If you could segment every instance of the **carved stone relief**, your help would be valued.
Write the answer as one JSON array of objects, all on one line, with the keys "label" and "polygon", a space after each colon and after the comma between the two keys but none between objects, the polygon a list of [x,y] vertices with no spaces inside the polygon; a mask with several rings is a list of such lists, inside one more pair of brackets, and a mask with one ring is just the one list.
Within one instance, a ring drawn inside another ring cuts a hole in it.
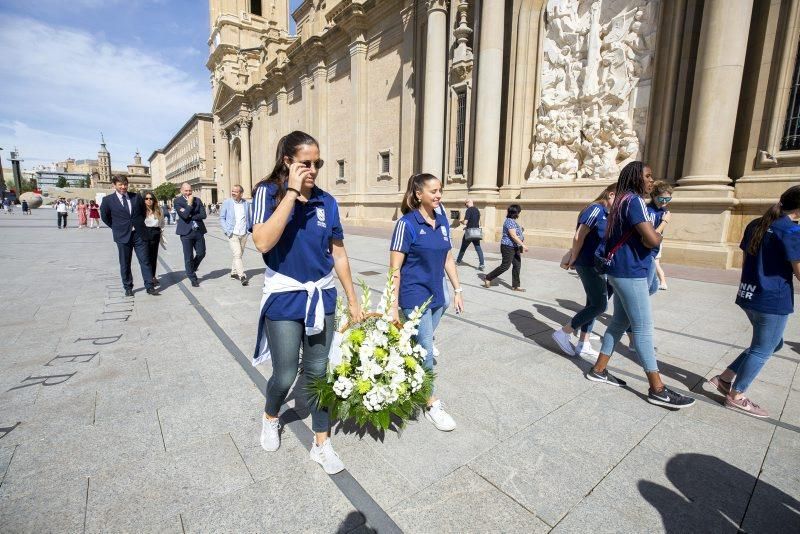
[{"label": "carved stone relief", "polygon": [[645,141],[657,23],[660,0],[549,0],[546,11],[539,102],[528,181],[614,178],[625,164],[641,156]]}]

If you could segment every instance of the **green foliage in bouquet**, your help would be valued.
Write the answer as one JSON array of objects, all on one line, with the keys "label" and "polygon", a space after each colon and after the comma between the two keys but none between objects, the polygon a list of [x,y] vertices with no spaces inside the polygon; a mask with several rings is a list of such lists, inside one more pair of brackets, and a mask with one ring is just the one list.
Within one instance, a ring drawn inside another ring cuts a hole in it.
[{"label": "green foliage in bouquet", "polygon": [[429,304],[430,299],[414,310],[403,324],[392,322],[391,312],[394,299],[393,272],[390,273],[377,310],[370,313],[371,291],[364,281],[359,281],[362,292],[362,309],[366,317],[359,323],[349,324],[349,314],[341,300],[337,300],[336,324],[337,329],[330,355],[327,377],[312,382],[309,386],[319,405],[328,409],[331,416],[343,420],[353,420],[360,429],[370,425],[380,430],[387,430],[395,417],[401,427],[424,407],[432,393],[435,374],[422,366],[427,351],[412,338],[417,334],[420,319]]}]

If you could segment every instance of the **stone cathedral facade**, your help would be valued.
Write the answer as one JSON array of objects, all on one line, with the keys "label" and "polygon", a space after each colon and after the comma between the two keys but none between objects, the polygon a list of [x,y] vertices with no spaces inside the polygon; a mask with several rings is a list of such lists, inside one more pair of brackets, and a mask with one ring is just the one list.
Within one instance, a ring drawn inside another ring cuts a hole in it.
[{"label": "stone cathedral facade", "polygon": [[[210,0],[209,68],[212,82],[215,159],[214,172],[220,200],[229,196],[231,184],[241,183],[247,191],[272,169],[278,138],[297,128],[318,138],[324,163],[319,184],[338,198],[345,224],[390,227],[399,215],[399,203],[409,175],[427,171],[443,178],[447,210],[462,210],[467,195],[478,205],[488,240],[498,239],[507,205],[518,202],[529,245],[568,247],[579,210],[611,182],[626,163],[639,158],[651,164],[655,177],[674,183],[673,220],[665,238],[664,257],[667,262],[729,268],[742,262],[738,245],[745,223],[762,213],[787,187],[800,182],[800,0],[306,0],[291,14],[287,0]],[[289,35],[289,16],[296,22],[296,35]]]}]

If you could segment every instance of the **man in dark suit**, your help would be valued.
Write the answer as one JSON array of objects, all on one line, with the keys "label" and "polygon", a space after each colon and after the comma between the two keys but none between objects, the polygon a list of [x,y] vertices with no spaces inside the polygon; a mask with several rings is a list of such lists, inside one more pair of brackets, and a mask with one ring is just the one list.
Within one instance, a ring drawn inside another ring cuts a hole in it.
[{"label": "man in dark suit", "polygon": [[120,176],[113,176],[112,181],[116,191],[103,199],[100,208],[101,218],[106,225],[112,229],[113,238],[117,245],[118,249],[121,277],[126,296],[133,296],[133,279],[131,269],[132,254],[135,251],[140,267],[147,293],[151,295],[159,295],[158,291],[153,286],[149,255],[146,241],[147,231],[145,224],[145,209],[143,200],[140,195],[128,192],[128,181],[126,177]]},{"label": "man in dark suit", "polygon": [[206,229],[203,221],[206,217],[206,210],[200,199],[193,197],[191,185],[184,182],[181,186],[181,195],[174,200],[173,204],[177,214],[177,223],[176,234],[181,236],[186,274],[190,280],[193,287],[200,287],[196,272],[206,253],[206,248],[204,236]]}]

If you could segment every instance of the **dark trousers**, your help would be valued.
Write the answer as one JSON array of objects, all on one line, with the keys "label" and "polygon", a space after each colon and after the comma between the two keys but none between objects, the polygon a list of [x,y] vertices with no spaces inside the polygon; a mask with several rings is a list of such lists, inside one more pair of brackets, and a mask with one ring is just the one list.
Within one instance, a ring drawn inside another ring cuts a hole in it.
[{"label": "dark trousers", "polygon": [[62,228],[62,220],[63,222],[63,227],[67,228],[67,217],[68,213],[57,213],[58,227],[58,228]]},{"label": "dark trousers", "polygon": [[477,253],[479,261],[479,266],[484,266],[484,257],[483,252],[481,246],[481,241],[479,240],[469,242],[464,239],[462,239],[459,252],[457,258],[456,262],[461,262],[467,249],[470,244],[473,244]]},{"label": "dark trousers", "polygon": [[196,272],[206,253],[206,247],[204,235],[197,231],[193,231],[189,234],[181,237],[186,275],[190,280],[195,281],[197,280]]},{"label": "dark trousers", "polygon": [[284,402],[292,385],[297,378],[299,363],[299,356],[301,345],[303,352],[303,372],[306,384],[305,391],[300,396],[305,396],[312,420],[312,431],[317,432],[326,432],[331,428],[327,409],[318,406],[316,397],[309,391],[307,386],[312,381],[326,376],[329,351],[332,343],[334,328],[334,314],[325,316],[325,326],[323,332],[308,337],[303,321],[274,321],[267,319],[264,326],[268,340],[272,359],[273,373],[267,384],[266,393],[265,413],[271,416],[278,416],[280,408]]},{"label": "dark trousers", "polygon": [[520,287],[521,255],[519,248],[503,245],[501,245],[501,252],[502,260],[501,265],[488,274],[485,278],[487,280],[492,280],[496,278],[513,266],[512,271],[512,287]]},{"label": "dark trousers", "polygon": [[117,243],[119,256],[120,270],[121,277],[124,289],[128,290],[133,288],[133,280],[131,268],[131,263],[133,252],[135,251],[144,282],[145,287],[149,289],[153,287],[152,278],[152,270],[150,262],[148,247],[148,242],[135,232],[133,232],[128,243]]},{"label": "dark trousers", "polygon": [[147,242],[148,254],[150,262],[152,275],[151,279],[156,278],[157,262],[160,242],[161,234],[161,230],[157,231],[152,231]]}]

